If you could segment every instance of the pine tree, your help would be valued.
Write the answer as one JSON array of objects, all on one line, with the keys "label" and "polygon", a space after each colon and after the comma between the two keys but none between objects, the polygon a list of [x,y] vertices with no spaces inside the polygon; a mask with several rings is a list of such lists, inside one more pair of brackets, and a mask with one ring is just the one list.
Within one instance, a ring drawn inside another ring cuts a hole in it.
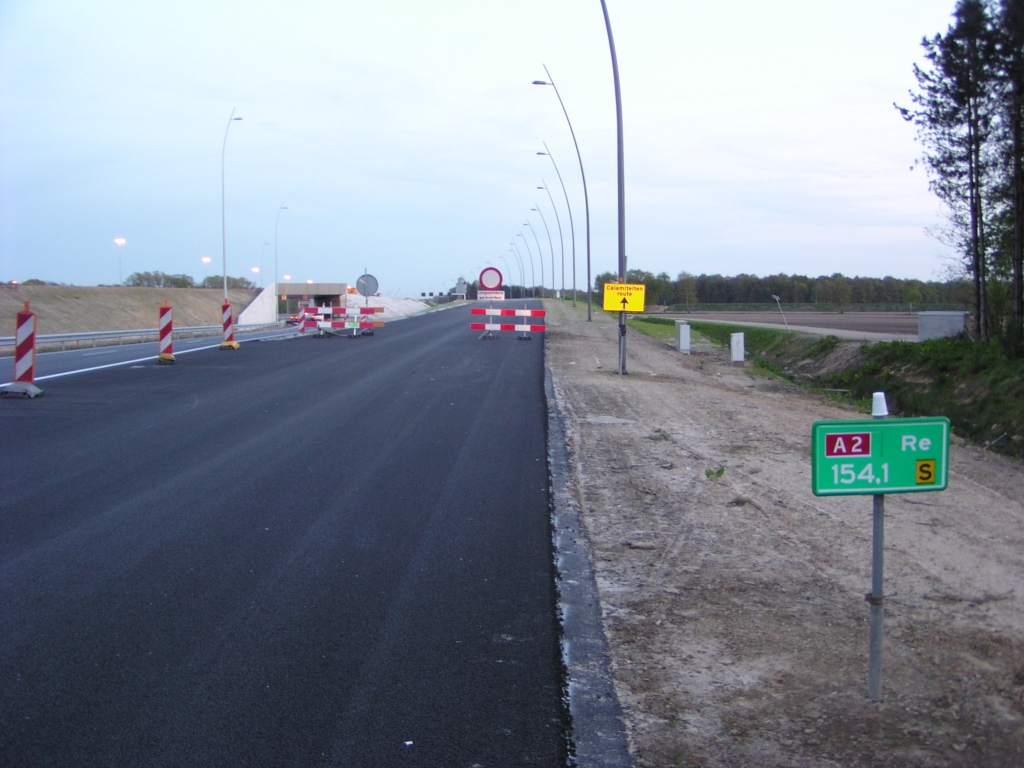
[{"label": "pine tree", "polygon": [[921,41],[929,67],[925,69],[915,65],[914,71],[920,90],[910,95],[917,109],[897,107],[904,118],[917,126],[919,139],[925,147],[924,160],[930,171],[930,187],[948,207],[952,235],[965,254],[968,270],[974,281],[974,327],[976,337],[989,340],[986,239],[987,192],[992,183],[992,164],[990,154],[994,106],[996,39],[986,4],[981,0],[959,0],[954,13],[954,23],[945,33]]}]

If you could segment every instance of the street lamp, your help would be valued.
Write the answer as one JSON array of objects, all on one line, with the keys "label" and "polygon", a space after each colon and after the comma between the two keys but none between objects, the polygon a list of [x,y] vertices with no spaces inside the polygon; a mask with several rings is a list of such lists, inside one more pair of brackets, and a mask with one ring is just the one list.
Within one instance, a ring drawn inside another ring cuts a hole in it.
[{"label": "street lamp", "polygon": [[[625,238],[624,164],[624,148],[621,92],[618,65],[612,30],[605,0],[601,1],[609,45],[612,65],[616,108],[617,134],[618,225],[618,278],[620,283],[625,283],[627,270]],[[626,375],[626,326],[625,311],[619,312],[619,375]]]},{"label": "street lamp", "polygon": [[121,258],[122,248],[126,243],[126,239],[121,237],[113,239],[118,248],[119,266],[119,278],[118,283],[120,286],[123,282],[122,275],[122,262]]},{"label": "street lamp", "polygon": [[527,250],[531,265],[531,281],[533,293],[533,296],[536,297],[536,280],[534,270],[534,264],[532,258],[532,253],[528,247],[528,243],[524,235],[520,232],[516,234],[524,240],[524,246]]},{"label": "street lamp", "polygon": [[276,286],[278,271],[278,228],[281,211],[289,209],[282,203],[278,210],[275,223],[275,270],[274,277]]},{"label": "street lamp", "polygon": [[538,206],[530,210],[533,211],[538,212],[546,231],[549,242],[549,249],[551,256],[552,289],[553,295],[556,291],[555,284],[555,276],[554,278],[555,268],[553,246],[549,228],[548,228],[542,212],[539,207],[539,204],[534,204]]},{"label": "street lamp", "polygon": [[562,283],[562,297],[564,301],[565,285],[564,240],[560,224],[560,219],[550,191],[546,186],[546,182],[542,178],[542,186],[537,189],[543,189],[547,193],[555,215],[560,239]]},{"label": "street lamp", "polygon": [[[255,274],[259,274],[262,272],[261,271],[260,267],[253,266],[250,270]],[[262,276],[260,280],[260,286],[262,290]]]},{"label": "street lamp", "polygon": [[283,275],[284,280],[289,281],[291,280],[291,275],[285,274],[287,275]]},{"label": "street lamp", "polygon": [[521,277],[521,298],[525,298],[525,267],[516,243],[514,241],[509,243],[515,250],[510,249],[510,253],[516,258],[519,265]]},{"label": "street lamp", "polygon": [[[592,321],[591,310],[591,281],[589,201],[585,176],[580,152],[572,125],[556,85],[545,64],[543,65],[549,81],[532,81],[536,85],[551,85],[555,92],[567,121],[576,151],[580,168],[584,191],[586,215],[587,263],[588,322]],[[575,307],[575,252],[573,243],[573,280],[574,302]],[[571,208],[570,210],[570,222],[572,225]],[[567,203],[568,207],[568,199],[566,195]]]},{"label": "street lamp", "polygon": [[[547,156],[551,159],[562,187],[569,214],[572,243],[573,301],[573,306],[576,306],[575,246],[574,224],[568,197],[564,183],[557,165],[545,142],[544,144],[546,152],[537,152],[538,155]],[[588,236],[588,298],[590,293],[589,287],[589,209],[587,200],[586,187],[584,181],[585,202],[587,206]],[[588,321],[591,321],[589,298],[588,299]]]},{"label": "street lamp", "polygon": [[223,290],[225,303],[227,299],[226,249],[226,225],[225,202],[225,164],[226,142],[231,122],[243,119],[240,117],[234,117],[235,109],[233,108],[226,128],[222,148],[222,244]]},{"label": "street lamp", "polygon": [[543,299],[543,293],[545,281],[544,279],[543,256],[541,247],[535,231],[528,219],[526,223],[525,221],[523,225],[529,227],[535,239],[535,243],[538,249],[538,256],[541,274],[541,296]]},{"label": "street lamp", "polygon": [[512,271],[506,259],[503,254],[499,254],[499,258],[501,258],[504,263],[506,267],[506,274],[510,279],[514,279]]},{"label": "street lamp", "polygon": [[204,282],[204,287],[209,287],[205,285],[208,281],[209,276],[208,271],[209,265],[212,261],[211,257],[207,256],[202,256],[201,260],[204,265],[205,278]]},{"label": "street lamp", "polygon": [[791,335],[791,332],[788,325],[788,322],[781,307],[781,303],[780,296],[772,294],[772,297],[776,302],[780,311],[787,329],[787,333]]}]

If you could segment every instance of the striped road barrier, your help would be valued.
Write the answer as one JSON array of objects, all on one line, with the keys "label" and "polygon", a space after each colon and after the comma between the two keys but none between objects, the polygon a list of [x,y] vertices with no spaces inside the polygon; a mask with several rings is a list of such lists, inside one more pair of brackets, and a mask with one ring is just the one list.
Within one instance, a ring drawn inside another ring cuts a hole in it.
[{"label": "striped road barrier", "polygon": [[240,344],[234,339],[234,326],[232,320],[232,308],[230,303],[225,299],[222,308],[222,316],[223,340],[219,348],[223,350],[228,349],[236,350],[240,348]]},{"label": "striped road barrier", "polygon": [[6,398],[18,396],[25,398],[33,398],[42,394],[42,390],[34,385],[36,333],[36,314],[30,310],[30,303],[26,300],[23,311],[16,313],[16,338],[14,362],[14,381],[0,391],[0,395]]},{"label": "striped road barrier", "polygon": [[173,332],[172,309],[166,298],[164,302],[159,308],[159,318],[158,325],[159,333],[158,354],[157,361],[161,364],[172,364],[176,361],[173,352]]},{"label": "striped road barrier", "polygon": [[[546,331],[546,325],[509,323],[470,322],[470,329],[476,331],[484,331],[479,338],[485,340],[494,340],[498,338],[494,332],[507,331],[520,332],[519,340],[531,340],[530,333],[535,332],[541,333]],[[510,309],[470,308],[471,315],[495,316],[502,317],[508,316],[521,317],[546,317],[546,311],[542,309]]]}]

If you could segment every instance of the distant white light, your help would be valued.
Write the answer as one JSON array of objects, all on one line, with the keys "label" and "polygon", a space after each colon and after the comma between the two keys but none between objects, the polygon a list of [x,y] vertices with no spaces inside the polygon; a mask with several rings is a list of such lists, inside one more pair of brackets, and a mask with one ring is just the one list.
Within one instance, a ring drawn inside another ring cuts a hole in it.
[{"label": "distant white light", "polygon": [[311,279],[306,280],[307,284],[313,284],[314,281]]},{"label": "distant white light", "polygon": [[212,260],[210,256],[205,256],[201,258],[201,261],[205,264],[210,264]]},{"label": "distant white light", "polygon": [[283,275],[284,280],[289,280],[291,279],[291,275],[290,275],[287,274]]},{"label": "distant white light", "polygon": [[127,243],[125,238],[115,238],[114,240],[115,244],[119,246],[119,247],[122,246]]},{"label": "distant white light", "polygon": [[251,271],[254,273],[258,273],[260,272],[260,268],[255,266],[251,268]]}]

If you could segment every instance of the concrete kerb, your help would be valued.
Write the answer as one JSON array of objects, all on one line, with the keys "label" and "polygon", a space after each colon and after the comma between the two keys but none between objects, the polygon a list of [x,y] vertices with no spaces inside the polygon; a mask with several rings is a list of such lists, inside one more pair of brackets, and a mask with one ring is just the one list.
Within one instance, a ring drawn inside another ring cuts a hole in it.
[{"label": "concrete kerb", "polygon": [[562,632],[561,649],[566,678],[564,696],[571,722],[569,735],[570,765],[627,768],[632,765],[621,707],[614,686],[608,643],[604,632],[595,576],[580,522],[579,509],[570,488],[571,470],[565,432],[563,413],[549,367],[545,364],[545,390],[548,418],[547,444],[551,491],[552,538],[559,617]]}]

